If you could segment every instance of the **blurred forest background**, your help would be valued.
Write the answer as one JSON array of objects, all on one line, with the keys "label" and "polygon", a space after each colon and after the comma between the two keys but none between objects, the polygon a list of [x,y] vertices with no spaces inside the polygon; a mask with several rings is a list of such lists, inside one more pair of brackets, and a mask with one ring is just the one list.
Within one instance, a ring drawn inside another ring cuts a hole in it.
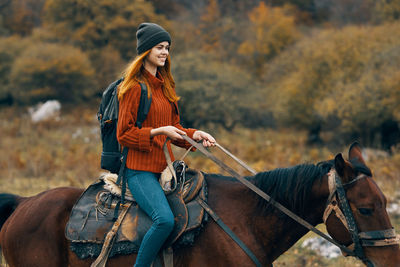
[{"label": "blurred forest background", "polygon": [[[102,92],[106,86],[120,76],[123,69],[136,55],[136,28],[143,21],[157,22],[172,34],[172,66],[178,94],[182,97],[180,104],[182,124],[187,127],[198,127],[213,133],[219,142],[259,171],[328,159],[341,151],[346,152],[351,141],[358,140],[366,147],[366,156],[379,185],[392,203],[400,202],[399,184],[400,172],[400,0],[184,0],[0,0],[0,142],[1,146],[0,167],[1,191],[30,195],[59,185],[85,186],[93,182],[100,172],[99,164],[101,145],[96,115]],[[296,246],[277,266],[356,266],[355,261],[342,259],[329,261]],[[50,99],[59,100],[62,105],[60,117],[56,120],[34,123],[29,119],[28,108]],[[222,172],[196,152],[188,158],[189,166],[211,172]],[[400,214],[391,215],[397,230],[400,223]]]},{"label": "blurred forest background", "polygon": [[123,68],[136,54],[135,37],[136,28],[143,20],[162,24],[172,35],[173,73],[177,81],[177,91],[182,97],[183,124],[189,127],[221,126],[231,131],[237,124],[247,128],[267,128],[292,127],[307,131],[310,143],[327,142],[345,144],[356,138],[366,145],[387,149],[400,141],[400,34],[400,0],[282,0],[263,1],[255,0],[199,0],[195,1],[179,0],[2,0],[0,6],[0,104],[5,105],[29,105],[48,99],[57,99],[63,103],[78,105],[98,102],[105,87],[120,75]]}]

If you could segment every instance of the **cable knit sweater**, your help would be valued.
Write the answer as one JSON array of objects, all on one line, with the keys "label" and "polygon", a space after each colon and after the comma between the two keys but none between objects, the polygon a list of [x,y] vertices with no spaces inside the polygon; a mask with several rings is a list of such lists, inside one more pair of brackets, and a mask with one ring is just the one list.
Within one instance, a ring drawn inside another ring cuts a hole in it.
[{"label": "cable knit sweater", "polygon": [[[186,132],[189,137],[192,137],[196,129],[186,129],[181,126],[178,112],[177,103],[171,103],[165,96],[162,90],[164,81],[158,73],[157,78],[144,69],[144,74],[150,83],[152,95],[152,100],[149,112],[146,119],[143,123],[141,129],[135,126],[141,91],[139,83],[125,93],[119,104],[119,117],[117,129],[117,138],[120,144],[129,148],[126,166],[131,169],[159,173],[163,171],[167,164],[162,148],[166,139],[166,135],[158,135],[151,138],[150,133],[151,129],[171,125],[176,127]],[[176,145],[187,148],[191,146],[185,141],[172,141]],[[171,151],[170,142],[167,144],[173,161],[173,156]]]}]

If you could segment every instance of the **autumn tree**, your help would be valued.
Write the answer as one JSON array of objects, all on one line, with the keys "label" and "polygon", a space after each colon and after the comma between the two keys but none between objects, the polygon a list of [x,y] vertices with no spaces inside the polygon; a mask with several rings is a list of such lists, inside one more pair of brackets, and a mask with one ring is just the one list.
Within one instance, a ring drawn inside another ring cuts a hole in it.
[{"label": "autumn tree", "polygon": [[317,12],[318,12],[317,8],[318,2],[322,2],[326,0],[269,0],[267,1],[263,1],[266,2],[272,6],[282,6],[289,5],[294,6],[302,12],[304,12],[309,13],[315,20],[318,16]]},{"label": "autumn tree", "polygon": [[[155,8],[155,9],[158,14],[164,14],[167,18],[172,19],[173,19],[185,12],[187,12],[193,2],[191,0],[190,2],[175,0],[147,0],[152,3]],[[195,3],[199,1],[194,2]]]},{"label": "autumn tree", "polygon": [[367,144],[372,144],[378,140],[382,125],[387,121],[397,120],[399,97],[399,51],[400,37],[391,33],[400,30],[398,24],[386,24],[378,27],[347,27],[341,30],[327,30],[317,31],[312,35],[296,44],[292,49],[284,52],[269,66],[269,70],[264,77],[267,87],[265,91],[268,104],[273,107],[276,120],[287,126],[290,125],[305,129],[311,130],[319,125],[326,130],[334,131],[336,135],[349,138],[358,137]]},{"label": "autumn tree", "polygon": [[226,63],[219,62],[210,54],[192,52],[174,57],[173,71],[175,79],[177,83],[177,93],[182,97],[180,104],[183,124],[188,127],[199,127],[212,124],[221,126],[231,131],[236,125],[244,125],[250,127],[257,127],[270,126],[272,122],[267,109],[262,98],[260,100],[260,86],[248,72],[244,72],[239,68]]},{"label": "autumn tree", "polygon": [[315,3],[317,14],[320,18],[320,20],[328,21],[334,25],[341,27],[345,25],[356,24],[367,24],[371,19],[375,3],[374,4],[375,0],[323,0],[317,1]]},{"label": "autumn tree", "polygon": [[221,24],[221,14],[219,9],[218,0],[210,0],[209,3],[200,19],[198,27],[199,34],[201,38],[201,42],[202,48],[205,52],[217,51],[221,48],[220,37],[222,33]]},{"label": "autumn tree", "polygon": [[145,21],[150,21],[161,24],[168,29],[169,24],[164,16],[156,14],[151,3],[143,0],[121,0],[117,1],[109,0],[47,0],[44,9],[44,18],[45,26],[53,30],[63,42],[72,42],[72,44],[77,45],[82,49],[89,52],[109,46],[118,51],[123,59],[127,60],[133,57],[136,53],[135,47],[136,41],[135,36],[138,25]]},{"label": "autumn tree", "polygon": [[[173,24],[175,31],[174,36],[176,40],[173,45],[174,50],[180,53],[197,49],[207,53],[212,53],[216,59],[233,64],[238,64],[236,53],[237,55],[238,46],[244,41],[246,37],[245,33],[247,28],[247,17],[246,13],[234,13],[232,9],[237,5],[242,11],[247,5],[232,0],[221,1],[213,0],[207,1],[208,4],[201,8],[201,13],[197,15],[197,11],[191,11],[180,16],[174,19]],[[228,3],[232,3],[227,7]]]},{"label": "autumn tree", "polygon": [[15,61],[24,50],[29,46],[30,42],[26,39],[19,36],[13,36],[7,37],[0,38],[0,62],[1,60],[0,69],[0,103],[11,105],[13,101],[12,95],[13,89],[12,84],[10,79],[11,71]]},{"label": "autumn tree", "polygon": [[2,27],[7,31],[3,31],[3,35],[9,34],[7,35],[17,34],[22,36],[26,36],[30,34],[34,28],[40,26],[41,22],[40,16],[45,0],[4,0],[0,5],[0,17],[2,21]]},{"label": "autumn tree", "polygon": [[248,12],[257,6],[260,2],[260,0],[248,0],[244,1],[240,0],[219,0],[219,5],[221,8],[221,12],[223,17],[227,17],[226,16],[238,18],[245,19]]},{"label": "autumn tree", "polygon": [[242,56],[244,63],[259,76],[263,73],[265,63],[278,54],[298,39],[300,35],[296,28],[294,16],[285,15],[285,9],[279,7],[273,8],[266,6],[264,2],[261,2],[258,7],[254,8],[249,14],[249,19],[250,23],[247,30],[247,39],[242,43],[238,49],[238,53]]},{"label": "autumn tree", "polygon": [[31,45],[23,52],[20,57],[16,58],[11,70],[10,77],[10,85],[13,97],[17,103],[30,104],[49,99],[57,99],[62,102],[78,102],[92,98],[96,89],[96,85],[94,78],[94,71],[86,54],[79,49],[68,45],[41,43],[36,43]]},{"label": "autumn tree", "polygon": [[394,22],[392,21],[399,20],[400,18],[400,0],[378,0],[372,2],[375,3],[374,9],[372,15],[372,21],[376,23],[381,23],[387,21]]}]

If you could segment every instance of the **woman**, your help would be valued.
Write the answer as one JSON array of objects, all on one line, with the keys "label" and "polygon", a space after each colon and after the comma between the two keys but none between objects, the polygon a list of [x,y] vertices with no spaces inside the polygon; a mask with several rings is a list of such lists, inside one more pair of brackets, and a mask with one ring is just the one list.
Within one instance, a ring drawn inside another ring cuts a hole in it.
[{"label": "woman", "polygon": [[[203,146],[215,146],[215,139],[208,133],[194,129],[186,129],[181,126],[177,105],[179,99],[175,91],[175,83],[170,71],[170,62],[169,51],[171,40],[169,33],[160,26],[152,23],[141,23],[136,34],[138,55],[124,72],[124,80],[119,87],[118,97],[119,101],[119,118],[117,130],[117,137],[120,144],[125,147],[129,147],[125,173],[129,189],[139,205],[153,220],[153,224],[144,237],[137,255],[135,266],[150,266],[164,242],[174,227],[174,217],[158,180],[160,174],[166,167],[166,160],[162,150],[163,144],[168,136],[174,144],[183,147],[189,147],[188,143],[184,141],[181,135],[187,135],[197,141],[203,140]],[[141,90],[139,82],[145,82],[152,99],[150,110],[140,129],[135,125]]]}]

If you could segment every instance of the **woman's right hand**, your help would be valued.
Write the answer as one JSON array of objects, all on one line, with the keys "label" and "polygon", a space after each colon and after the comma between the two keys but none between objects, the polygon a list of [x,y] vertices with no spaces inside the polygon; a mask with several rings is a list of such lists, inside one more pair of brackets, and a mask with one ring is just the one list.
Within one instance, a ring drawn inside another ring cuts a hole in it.
[{"label": "woman's right hand", "polygon": [[180,135],[185,135],[187,134],[183,131],[173,126],[162,126],[164,127],[155,128],[150,131],[150,136],[153,137],[157,135],[161,135],[161,134],[165,135],[171,139],[174,140],[183,140],[182,136]]}]

